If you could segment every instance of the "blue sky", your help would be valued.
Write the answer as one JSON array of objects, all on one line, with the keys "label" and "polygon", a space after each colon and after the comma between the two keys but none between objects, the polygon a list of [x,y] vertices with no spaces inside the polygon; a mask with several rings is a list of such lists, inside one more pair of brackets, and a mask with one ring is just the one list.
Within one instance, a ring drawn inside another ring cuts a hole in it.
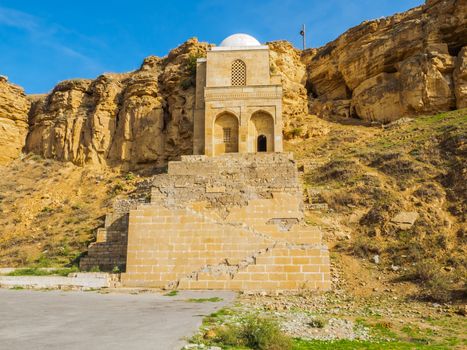
[{"label": "blue sky", "polygon": [[283,39],[289,40],[297,47],[302,46],[298,33],[302,23],[306,24],[309,40],[308,46],[319,47],[332,40],[349,28],[369,19],[373,19],[403,11],[422,4],[423,0],[262,0],[225,1],[203,0],[199,1],[153,0],[115,0],[111,1],[87,0],[0,0],[0,74],[8,76],[9,80],[24,87],[27,93],[42,93],[50,91],[58,81],[73,78],[93,78],[104,72],[123,72],[137,69],[145,56],[151,55],[164,56],[168,51],[194,36],[203,41],[218,43],[227,36],[236,32],[250,33],[262,42]]}]

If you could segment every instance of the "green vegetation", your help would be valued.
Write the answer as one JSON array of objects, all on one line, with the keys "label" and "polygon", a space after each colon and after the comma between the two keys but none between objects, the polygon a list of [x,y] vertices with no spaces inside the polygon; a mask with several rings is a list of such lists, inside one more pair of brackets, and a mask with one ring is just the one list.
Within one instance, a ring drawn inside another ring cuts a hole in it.
[{"label": "green vegetation", "polygon": [[179,293],[178,292],[177,290],[173,290],[169,292],[163,295],[165,296],[169,296],[170,297],[175,296]]},{"label": "green vegetation", "polygon": [[223,301],[223,299],[218,297],[214,297],[210,298],[192,298],[185,300],[188,302],[198,303],[213,302],[218,302]]},{"label": "green vegetation", "polygon": [[253,315],[249,315],[241,319],[239,323],[223,325],[216,329],[213,341],[217,345],[251,349],[260,350],[285,350],[292,349],[292,340],[281,331],[277,322],[272,319]]},{"label": "green vegetation", "polygon": [[196,76],[197,60],[198,58],[202,58],[205,57],[205,54],[201,53],[197,52],[199,53],[193,53],[189,55],[186,61],[186,66],[188,73],[189,71],[190,76],[194,77]]},{"label": "green vegetation", "polygon": [[439,350],[448,349],[451,347],[432,345],[417,344],[406,342],[402,342],[396,341],[392,342],[377,342],[365,341],[349,340],[327,341],[315,341],[295,340],[293,346],[292,350],[356,350],[360,349],[365,350],[378,350],[382,349],[393,350]]},{"label": "green vegetation", "polygon": [[25,288],[21,286],[14,286],[9,289],[11,290],[24,290]]},{"label": "green vegetation", "polygon": [[8,276],[46,276],[53,275],[64,276],[68,276],[69,273],[77,272],[80,270],[76,267],[66,268],[53,269],[47,270],[34,267],[32,268],[27,268],[17,269],[9,273],[8,272]]},{"label": "green vegetation", "polygon": [[131,181],[135,179],[137,177],[133,174],[135,173],[129,172],[126,175],[125,173],[125,177],[124,177],[126,181]]}]

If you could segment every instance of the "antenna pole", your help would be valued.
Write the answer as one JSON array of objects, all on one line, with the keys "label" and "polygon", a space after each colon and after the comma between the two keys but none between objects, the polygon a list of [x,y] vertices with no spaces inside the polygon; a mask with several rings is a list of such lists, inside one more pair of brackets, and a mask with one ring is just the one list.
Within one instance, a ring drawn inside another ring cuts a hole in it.
[{"label": "antenna pole", "polygon": [[306,35],[305,24],[303,24],[303,34],[304,32],[303,37],[303,50],[307,49],[306,48]]},{"label": "antenna pole", "polygon": [[300,34],[302,37],[302,42],[303,50],[307,49],[306,48],[306,33],[305,24],[302,24],[302,28],[300,32]]}]

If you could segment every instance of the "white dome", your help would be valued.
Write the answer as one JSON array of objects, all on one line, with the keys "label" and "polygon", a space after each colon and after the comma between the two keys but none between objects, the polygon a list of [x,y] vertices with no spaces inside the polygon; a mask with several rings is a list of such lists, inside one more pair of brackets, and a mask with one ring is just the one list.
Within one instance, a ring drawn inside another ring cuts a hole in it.
[{"label": "white dome", "polygon": [[241,33],[237,33],[227,37],[221,42],[220,47],[234,47],[255,46],[261,46],[261,44],[257,39],[250,35]]}]

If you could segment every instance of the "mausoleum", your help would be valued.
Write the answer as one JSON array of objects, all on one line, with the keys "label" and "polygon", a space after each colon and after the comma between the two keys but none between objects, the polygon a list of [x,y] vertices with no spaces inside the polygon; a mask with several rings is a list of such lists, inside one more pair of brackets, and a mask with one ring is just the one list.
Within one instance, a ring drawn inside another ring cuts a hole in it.
[{"label": "mausoleum", "polygon": [[212,156],[229,153],[282,152],[282,89],[280,77],[270,73],[269,50],[268,45],[262,45],[252,36],[245,34],[234,34],[222,41],[220,46],[211,48],[207,53],[207,57],[197,60],[195,116],[194,121],[194,153]]}]

